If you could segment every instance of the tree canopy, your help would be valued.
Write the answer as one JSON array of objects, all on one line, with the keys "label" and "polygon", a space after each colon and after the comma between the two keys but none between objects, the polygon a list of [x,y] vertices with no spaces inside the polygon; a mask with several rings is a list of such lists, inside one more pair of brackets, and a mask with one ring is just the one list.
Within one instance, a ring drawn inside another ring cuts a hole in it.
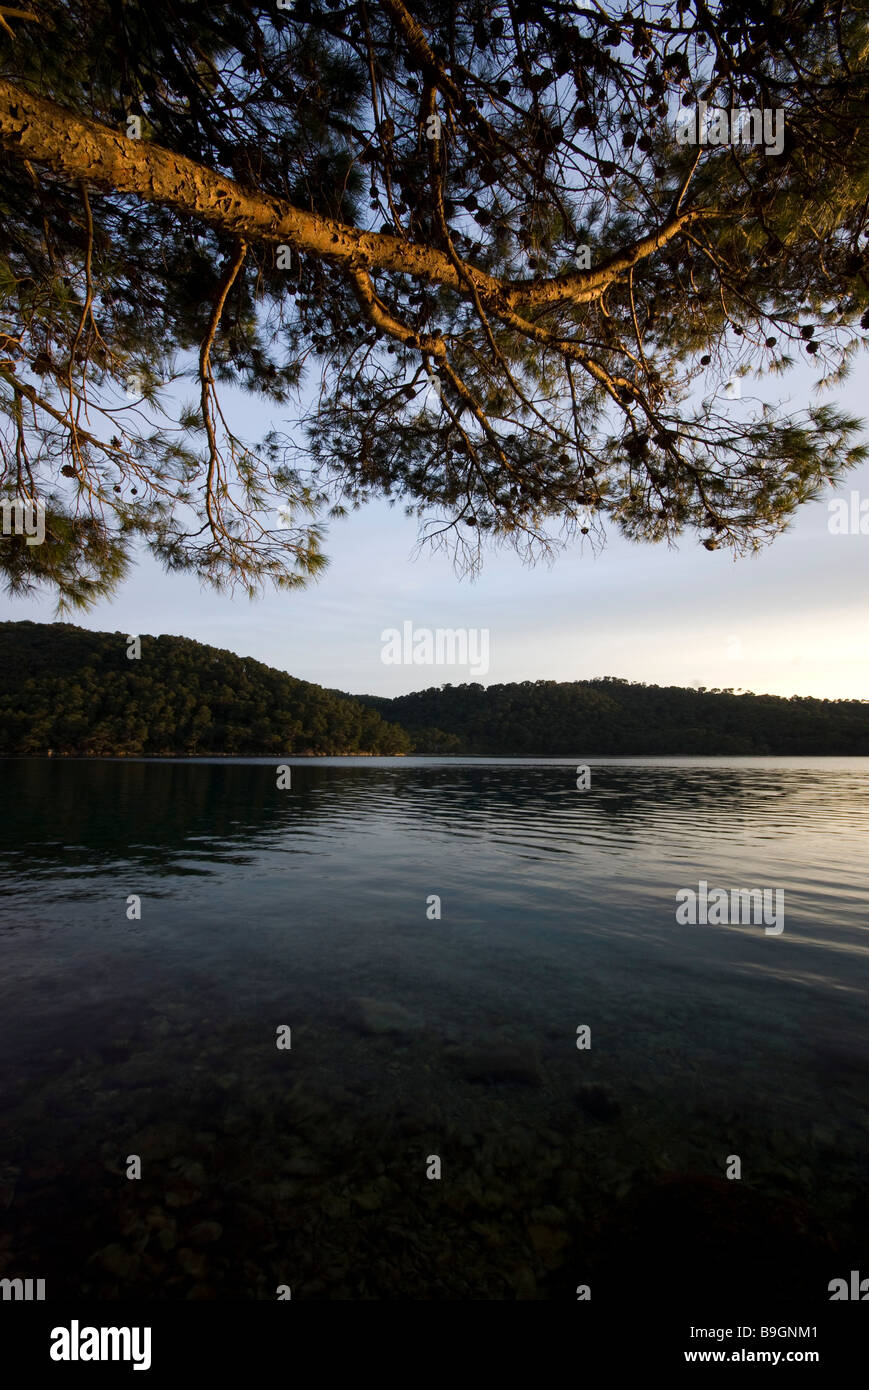
[{"label": "tree canopy", "polygon": [[230,756],[457,755],[518,757],[608,755],[869,755],[869,701],[827,700],[651,685],[609,677],[573,682],[541,680],[483,686],[476,682],[435,687],[392,698],[346,694],[303,681],[254,660],[174,635],[141,636],[139,657],[131,660],[129,640],[123,633],[94,632],[65,623],[41,624],[26,621],[0,623],[0,756]]},{"label": "tree canopy", "polygon": [[[583,534],[597,544],[609,523],[631,538],[664,541],[694,532],[707,548],[753,549],[780,532],[798,507],[869,454],[857,437],[861,422],[830,404],[735,410],[722,382],[813,361],[823,382],[842,380],[869,329],[867,79],[869,48],[862,5],[844,0],[680,0],[601,5],[552,0],[252,0],[236,3],[45,0],[32,10],[0,6],[0,484],[7,497],[41,499],[47,512],[44,544],[3,536],[0,563],[12,593],[48,584],[64,606],[85,606],[117,587],[137,544],[214,584],[299,586],[322,568],[325,523],[378,495],[419,516],[421,538],[452,547],[460,564],[476,567],[487,543],[512,542],[528,557]],[[781,147],[760,139],[688,140],[679,129],[700,107],[777,116]],[[258,395],[267,424],[259,441],[239,437],[226,388]]]},{"label": "tree canopy", "polygon": [[255,660],[180,637],[142,635],[139,657],[130,660],[127,638],[121,633],[96,633],[64,623],[0,622],[0,753],[11,755],[107,756],[304,755],[332,756],[407,753],[412,745],[409,736],[357,700],[292,677]]},{"label": "tree canopy", "polygon": [[869,702],[860,700],[825,700],[795,696],[790,699],[747,691],[690,689],[603,677],[574,683],[544,680],[488,685],[473,683],[431,688],[392,698],[364,696],[356,697],[410,735],[413,753],[437,755],[521,756],[648,755],[818,755],[869,756]]}]

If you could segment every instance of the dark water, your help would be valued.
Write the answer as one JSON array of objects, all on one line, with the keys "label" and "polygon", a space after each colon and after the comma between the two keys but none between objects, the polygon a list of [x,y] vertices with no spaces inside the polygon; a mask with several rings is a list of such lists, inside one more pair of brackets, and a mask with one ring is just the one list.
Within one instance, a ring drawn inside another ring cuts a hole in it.
[{"label": "dark water", "polygon": [[[49,1296],[274,1299],[281,1284],[297,1299],[574,1299],[581,1283],[606,1301],[643,1281],[649,1297],[673,1298],[694,1287],[825,1303],[829,1282],[868,1258],[869,1089],[869,759],[635,761],[593,766],[590,790],[577,791],[575,764],[366,759],[293,764],[291,789],[277,790],[274,762],[4,762],[0,884],[0,1276],[45,1277]],[[675,893],[703,881],[712,887],[782,889],[785,929],[773,936],[761,924],[679,925]],[[141,899],[141,919],[127,920],[129,896]],[[127,1178],[130,1155],[141,1159],[141,1179]],[[279,1028],[290,1028],[291,1048],[277,1049]],[[590,1048],[576,1047],[580,1026],[590,1029]]]}]

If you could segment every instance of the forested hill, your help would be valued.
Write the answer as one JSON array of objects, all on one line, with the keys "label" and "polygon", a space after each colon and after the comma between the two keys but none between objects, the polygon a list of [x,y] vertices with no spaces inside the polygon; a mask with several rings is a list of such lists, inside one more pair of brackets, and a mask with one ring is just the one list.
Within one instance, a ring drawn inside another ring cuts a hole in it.
[{"label": "forested hill", "polygon": [[93,632],[68,624],[0,623],[0,755],[110,756],[423,754],[513,756],[559,756],[661,754],[869,755],[869,701],[834,701],[650,686],[610,677],[571,683],[536,681],[484,687],[478,683],[432,688],[394,699],[346,695],[292,677],[256,661],[182,637],[141,635],[141,656],[130,660],[126,634]]},{"label": "forested hill", "polygon": [[181,637],[141,635],[141,657],[129,660],[126,634],[93,632],[70,625],[25,622],[0,622],[0,753],[8,755],[45,754],[50,750],[56,755],[203,755],[210,754],[287,755],[399,754],[409,751],[411,741],[401,730],[386,724],[376,711],[352,698],[291,677],[256,661]]},{"label": "forested hill", "polygon": [[393,699],[358,696],[386,719],[399,724],[411,734],[416,753],[522,756],[674,754],[869,755],[869,702],[713,692],[642,684],[609,677],[580,682],[541,681],[485,686],[476,683],[429,689]]}]

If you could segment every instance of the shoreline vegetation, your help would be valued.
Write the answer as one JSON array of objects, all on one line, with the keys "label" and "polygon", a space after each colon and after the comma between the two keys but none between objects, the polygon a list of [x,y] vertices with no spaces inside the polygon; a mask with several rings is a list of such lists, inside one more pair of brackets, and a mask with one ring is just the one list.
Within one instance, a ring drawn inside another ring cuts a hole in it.
[{"label": "shoreline vegetation", "polygon": [[577,748],[586,756],[869,756],[869,701],[759,695],[749,692],[662,687],[610,677],[572,682],[543,680],[484,686],[476,682],[436,687],[393,698],[348,694],[299,680],[256,661],[179,636],[141,636],[138,656],[128,657],[131,644],[126,634],[94,632],[65,623],[43,624],[24,621],[0,623],[0,755],[72,758],[150,758],[408,756],[573,757]]}]

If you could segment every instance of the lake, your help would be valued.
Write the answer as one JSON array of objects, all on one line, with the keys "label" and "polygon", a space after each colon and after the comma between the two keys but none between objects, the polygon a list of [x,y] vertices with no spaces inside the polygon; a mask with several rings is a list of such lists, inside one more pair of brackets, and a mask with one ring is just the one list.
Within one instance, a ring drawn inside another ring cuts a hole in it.
[{"label": "lake", "polygon": [[[828,1282],[869,1259],[866,1155],[869,1150],[869,758],[589,760],[590,786],[578,789],[577,760],[397,759],[289,760],[291,786],[279,788],[275,760],[79,761],[5,759],[0,860],[0,1276],[45,1277],[49,1296],[152,1299],[292,1299],[541,1300],[609,1299],[682,1297],[695,1290],[826,1304]],[[726,922],[677,920],[677,903],[722,889],[732,909]],[[744,889],[781,892],[778,928],[750,915]]]}]

